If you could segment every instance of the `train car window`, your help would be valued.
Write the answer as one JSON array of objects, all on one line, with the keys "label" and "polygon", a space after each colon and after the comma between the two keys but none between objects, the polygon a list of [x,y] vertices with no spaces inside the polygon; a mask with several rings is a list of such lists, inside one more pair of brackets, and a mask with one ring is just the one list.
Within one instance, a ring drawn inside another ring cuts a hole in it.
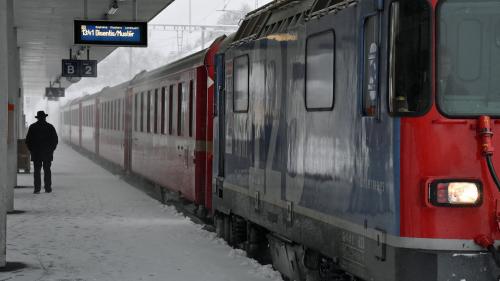
[{"label": "train car window", "polygon": [[192,137],[193,135],[194,113],[194,100],[193,102],[194,96],[193,98],[194,92],[193,94],[194,88],[193,90],[194,86],[193,80],[191,80],[189,86],[189,128],[189,137]]},{"label": "train car window", "polygon": [[111,101],[108,101],[107,104],[108,104],[107,117],[108,121],[106,127],[109,131],[110,130],[113,128],[113,115],[111,111]]},{"label": "train car window", "polygon": [[154,117],[153,122],[154,122],[153,126],[154,134],[158,134],[158,89],[155,89],[154,96]]},{"label": "train car window", "polygon": [[306,42],[306,91],[305,95],[306,107],[307,111],[328,111],[333,110],[334,104],[335,74],[335,34],[333,30],[323,32],[309,36]]},{"label": "train car window", "polygon": [[127,98],[123,98],[122,103],[122,111],[121,115],[122,125],[121,127],[122,131],[125,131],[125,114],[127,106]]},{"label": "train car window", "polygon": [[119,101],[115,100],[113,102],[113,130],[116,130],[118,127],[118,102]]},{"label": "train car window", "polygon": [[138,98],[139,94],[137,92],[134,97],[134,129],[137,133],[138,129]]},{"label": "train car window", "polygon": [[108,124],[107,128],[110,130],[112,130],[113,119],[112,108],[112,101],[109,101],[108,104]]},{"label": "train car window", "polygon": [[106,112],[107,106],[107,102],[103,102],[102,107],[102,128],[105,129],[106,129],[106,124],[107,126],[106,121],[107,123],[106,118],[107,110]]},{"label": "train car window", "polygon": [[431,102],[431,85],[430,81],[431,73],[431,9],[427,0],[409,1],[402,1],[396,1],[391,3],[389,50],[389,110],[393,115],[404,116],[412,116],[424,114],[430,108]]},{"label": "train car window", "polygon": [[108,122],[107,129],[110,130],[112,129],[112,101],[108,101],[108,117],[107,115]]},{"label": "train car window", "polygon": [[119,118],[120,114],[119,116],[120,110],[120,102],[117,98],[117,100],[115,100],[115,130],[118,130],[119,128]]},{"label": "train car window", "polygon": [[249,59],[248,55],[244,55],[234,59],[233,66],[234,71],[233,78],[233,96],[234,94],[233,103],[233,111],[236,113],[244,113],[248,112],[249,106]]},{"label": "train car window", "polygon": [[147,93],[146,116],[146,125],[147,131],[145,132],[150,133],[151,131],[151,104],[152,100],[151,97],[151,93],[149,90]]},{"label": "train car window", "polygon": [[102,103],[100,103],[99,106],[99,113],[98,117],[99,123],[99,128],[102,129],[103,127],[103,121],[102,123],[103,117],[102,119],[103,114]]},{"label": "train car window", "polygon": [[105,102],[101,105],[103,106],[102,113],[103,111],[102,118],[103,118],[102,123],[102,127],[103,129],[107,129],[107,102]]},{"label": "train car window", "polygon": [[122,124],[121,120],[122,104],[122,100],[120,99],[118,100],[117,101],[118,104],[117,117],[118,122],[117,126],[117,130],[121,130],[121,122]]},{"label": "train car window", "polygon": [[116,100],[112,100],[114,101],[111,101],[112,111],[111,110],[112,118],[112,122],[111,126],[112,128],[110,129],[115,130],[116,130],[116,117],[117,107]]},{"label": "train car window", "polygon": [[141,92],[140,103],[140,132],[144,132],[144,92]]},{"label": "train car window", "polygon": [[107,104],[107,114],[106,118],[107,122],[106,129],[110,130],[112,127],[112,120],[111,105],[111,101],[108,101]]},{"label": "train car window", "polygon": [[114,100],[110,101],[110,128],[111,130],[115,130],[116,128],[116,102],[117,101]]},{"label": "train car window", "polygon": [[173,104],[174,86],[172,85],[170,85],[169,90],[169,94],[168,113],[168,129],[169,135],[172,135],[173,133],[173,107],[174,109]]},{"label": "train car window", "polygon": [[500,73],[500,17],[500,3],[496,1],[481,0],[477,1],[441,0],[437,10],[438,23],[437,42],[437,99],[438,108],[447,116],[462,117],[471,117],[475,118],[481,115],[500,116],[500,84],[498,80]]},{"label": "train car window", "polygon": [[161,109],[160,120],[161,132],[160,132],[162,135],[165,134],[165,109],[166,96],[165,87],[162,87],[161,92],[161,102],[160,111]]},{"label": "train car window", "polygon": [[379,66],[379,49],[378,40],[379,36],[378,19],[378,15],[367,17],[364,23],[363,42],[363,85],[362,89],[363,105],[363,115],[371,117],[377,116],[379,111],[379,86],[378,82],[379,80],[378,76]]},{"label": "train car window", "polygon": [[113,102],[113,130],[119,129],[118,128],[118,102],[119,101],[115,100]]},{"label": "train car window", "polygon": [[178,136],[182,136],[183,134],[183,128],[184,124],[183,119],[184,121],[183,114],[184,116],[183,111],[182,105],[183,101],[183,83],[179,83],[178,85],[178,89],[177,108],[177,134]]}]

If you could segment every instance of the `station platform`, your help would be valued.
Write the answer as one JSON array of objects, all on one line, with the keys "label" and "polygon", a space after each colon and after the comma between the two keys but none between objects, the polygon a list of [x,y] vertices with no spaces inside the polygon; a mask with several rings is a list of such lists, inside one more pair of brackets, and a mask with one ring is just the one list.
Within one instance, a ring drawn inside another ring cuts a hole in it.
[{"label": "station platform", "polygon": [[0,272],[0,281],[109,281],[151,281],[155,280],[190,281],[233,281],[282,280],[279,274],[268,265],[263,266],[245,256],[244,252],[233,249],[216,236],[180,213],[174,207],[163,205],[121,179],[119,175],[114,175],[62,143],[56,151],[53,164],[53,193],[33,194],[32,175],[18,175],[19,186],[32,186],[15,189],[15,205],[16,213],[8,215],[7,230],[7,262],[21,262],[27,267],[11,272]]}]

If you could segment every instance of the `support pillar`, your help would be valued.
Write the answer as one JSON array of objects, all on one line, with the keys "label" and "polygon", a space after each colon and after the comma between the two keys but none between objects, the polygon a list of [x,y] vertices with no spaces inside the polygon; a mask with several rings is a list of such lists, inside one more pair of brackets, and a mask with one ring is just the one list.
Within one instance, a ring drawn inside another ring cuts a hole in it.
[{"label": "support pillar", "polygon": [[10,45],[8,33],[12,27],[11,22],[13,15],[13,0],[0,0],[0,160],[0,187],[0,267],[4,267],[6,264],[6,204],[6,199],[8,183],[8,148],[7,144],[8,134],[8,117],[9,77],[9,43]]},{"label": "support pillar", "polygon": [[[7,184],[6,203],[7,213],[14,211],[14,188],[17,184],[17,148],[18,126],[18,113],[20,110],[19,104],[20,74],[19,48],[17,46],[17,31],[14,27],[14,21],[13,14],[7,16],[8,35],[8,40],[7,40],[9,56],[8,67],[8,123],[7,146]],[[10,4],[12,10],[12,3],[8,3]]]}]

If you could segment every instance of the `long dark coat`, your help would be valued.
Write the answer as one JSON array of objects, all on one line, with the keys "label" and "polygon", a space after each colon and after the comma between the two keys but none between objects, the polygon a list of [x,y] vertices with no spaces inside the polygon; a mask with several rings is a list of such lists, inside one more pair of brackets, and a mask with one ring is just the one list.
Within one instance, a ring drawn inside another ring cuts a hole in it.
[{"label": "long dark coat", "polygon": [[31,161],[53,161],[53,153],[57,146],[58,142],[58,137],[55,128],[44,120],[40,120],[30,126],[26,138],[25,142],[31,154]]}]

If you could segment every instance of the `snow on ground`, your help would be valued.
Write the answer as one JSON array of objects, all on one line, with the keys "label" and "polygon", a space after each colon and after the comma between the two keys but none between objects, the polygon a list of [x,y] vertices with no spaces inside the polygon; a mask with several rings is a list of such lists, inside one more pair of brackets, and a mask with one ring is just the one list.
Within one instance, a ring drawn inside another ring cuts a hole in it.
[{"label": "snow on ground", "polygon": [[[7,261],[12,262],[23,262],[29,266],[25,269],[8,273],[0,273],[0,281],[112,281],[151,281],[155,280],[190,281],[231,281],[282,280],[279,274],[269,266],[263,266],[245,256],[244,252],[230,248],[226,243],[179,213],[172,207],[163,205],[77,153],[65,145],[59,145],[53,164],[53,193],[32,194],[33,189],[15,189],[15,209],[25,211],[21,214],[8,215],[7,236]],[[32,185],[32,175],[19,175],[19,185]]]}]

